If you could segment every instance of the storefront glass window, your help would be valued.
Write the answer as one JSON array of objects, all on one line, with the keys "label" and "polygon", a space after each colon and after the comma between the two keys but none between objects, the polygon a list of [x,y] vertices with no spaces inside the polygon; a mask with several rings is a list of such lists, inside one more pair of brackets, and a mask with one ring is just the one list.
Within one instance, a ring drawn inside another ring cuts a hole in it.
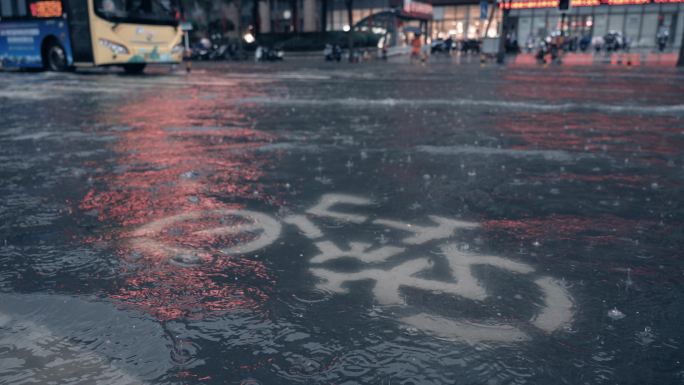
[{"label": "storefront glass window", "polygon": [[594,37],[601,37],[605,35],[608,31],[608,17],[605,9],[596,8],[595,10],[594,23],[593,21],[594,28],[593,33]]},{"label": "storefront glass window", "polygon": [[523,16],[521,15],[518,20],[517,29],[517,35],[519,41],[525,41],[531,36],[532,26],[532,20],[531,13],[528,12],[527,14]]},{"label": "storefront glass window", "polygon": [[633,13],[633,11],[626,16],[624,33],[626,38],[632,43],[633,47],[635,42],[638,40],[640,23],[640,13]]},{"label": "storefront glass window", "polygon": [[471,39],[475,39],[480,37],[482,33],[481,22],[479,16],[480,14],[479,9],[479,5],[475,6],[469,6],[469,12],[468,29],[466,33],[467,34],[467,38]]},{"label": "storefront glass window", "polygon": [[438,6],[434,7],[433,8],[433,20],[437,21],[442,20],[444,19],[445,7],[441,7]]},{"label": "storefront glass window", "polygon": [[468,10],[466,7],[462,6],[457,6],[459,7],[454,7],[455,9],[455,19],[459,20],[463,20],[462,21],[466,19]]},{"label": "storefront glass window", "polygon": [[558,14],[552,13],[550,13],[548,17],[547,28],[547,34],[551,34],[559,31],[560,29],[560,22],[561,20]]},{"label": "storefront glass window", "polygon": [[[462,40],[468,38],[476,39],[483,36],[487,20],[480,20],[480,12],[479,5],[475,6],[471,5],[464,5],[460,6],[453,6],[435,7],[434,20],[432,24],[432,34],[433,38],[445,38],[449,36],[457,40]],[[498,34],[498,11],[490,27],[490,36]]]},{"label": "storefront glass window", "polygon": [[443,8],[444,10],[444,19],[447,20],[453,20],[458,19],[457,10],[457,9],[461,7],[453,6],[447,6]]},{"label": "storefront glass window", "polygon": [[546,17],[546,10],[535,10],[534,18],[533,23],[533,35],[537,38],[543,38],[547,36]]},{"label": "storefront glass window", "polygon": [[609,22],[608,27],[610,31],[622,32],[623,30],[624,18],[624,14],[625,13],[622,12],[618,13],[612,13],[609,18]]},{"label": "storefront glass window", "polygon": [[[590,37],[592,44],[601,44],[601,39],[610,31],[619,32],[631,49],[646,50],[658,50],[657,39],[658,33],[667,36],[668,42],[664,49],[665,53],[679,48],[679,41],[684,31],[684,4],[648,4],[641,5],[581,7],[574,7],[567,13],[562,28],[566,35],[579,41],[583,38]],[[525,42],[525,49],[529,50],[528,46],[533,46],[540,39],[560,30],[561,26],[558,10],[551,8],[516,9],[512,12],[512,16],[517,19],[517,37],[520,43]]]},{"label": "storefront glass window", "polygon": [[645,13],[643,17],[642,24],[641,36],[638,43],[642,46],[654,46],[655,44],[656,36],[658,28],[658,13]]}]

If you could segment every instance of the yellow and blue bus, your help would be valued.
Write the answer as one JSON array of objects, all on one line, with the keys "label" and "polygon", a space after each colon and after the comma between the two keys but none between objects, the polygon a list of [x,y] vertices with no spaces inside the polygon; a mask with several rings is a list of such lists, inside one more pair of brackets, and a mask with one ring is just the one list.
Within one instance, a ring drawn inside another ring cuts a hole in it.
[{"label": "yellow and blue bus", "polygon": [[120,66],[130,73],[141,73],[148,63],[174,64],[181,62],[183,53],[182,32],[179,26],[180,11],[175,0],[0,0],[0,68],[41,68],[54,71],[63,71],[84,66]]}]

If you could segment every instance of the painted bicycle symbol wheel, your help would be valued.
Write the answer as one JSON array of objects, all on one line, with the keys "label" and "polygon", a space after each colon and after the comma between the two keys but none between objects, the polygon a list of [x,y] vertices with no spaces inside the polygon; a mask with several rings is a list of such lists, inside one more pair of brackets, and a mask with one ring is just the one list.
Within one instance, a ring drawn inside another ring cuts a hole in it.
[{"label": "painted bicycle symbol wheel", "polygon": [[253,211],[236,209],[215,209],[189,212],[167,217],[154,221],[135,230],[132,234],[132,246],[140,251],[162,256],[177,262],[188,264],[200,262],[203,248],[213,250],[225,255],[244,254],[251,253],[272,244],[280,235],[281,229],[280,223],[268,215]]}]

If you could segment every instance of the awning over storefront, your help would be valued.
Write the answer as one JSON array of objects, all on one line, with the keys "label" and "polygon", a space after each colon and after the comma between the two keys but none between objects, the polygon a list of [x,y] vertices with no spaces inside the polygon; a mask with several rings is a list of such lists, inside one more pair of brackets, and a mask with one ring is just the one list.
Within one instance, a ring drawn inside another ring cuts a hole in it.
[{"label": "awning over storefront", "polygon": [[403,5],[401,9],[401,13],[406,17],[410,17],[416,19],[427,20],[431,20],[433,16],[433,8],[431,4],[425,2],[410,0],[404,0]]},{"label": "awning over storefront", "polygon": [[[606,5],[636,5],[651,4],[684,3],[684,0],[572,0],[571,4],[574,7],[588,7]],[[504,1],[499,3],[499,7],[513,9],[547,8],[558,8],[558,0],[522,0],[520,1]]]},{"label": "awning over storefront", "polygon": [[404,34],[409,33],[416,35],[421,35],[425,40],[429,35],[429,22],[431,19],[431,15],[407,13],[400,9],[394,9],[394,10],[379,12],[362,19],[354,27],[354,31],[369,32],[383,36],[383,42],[385,48],[401,46],[404,47],[410,42]]},{"label": "awning over storefront", "polygon": [[391,10],[377,13],[364,18],[359,21],[355,24],[355,29],[366,26],[373,25],[382,25],[386,24],[386,21],[394,20],[409,21],[413,20],[426,22],[432,19],[431,16],[413,14],[407,13],[402,10]]}]

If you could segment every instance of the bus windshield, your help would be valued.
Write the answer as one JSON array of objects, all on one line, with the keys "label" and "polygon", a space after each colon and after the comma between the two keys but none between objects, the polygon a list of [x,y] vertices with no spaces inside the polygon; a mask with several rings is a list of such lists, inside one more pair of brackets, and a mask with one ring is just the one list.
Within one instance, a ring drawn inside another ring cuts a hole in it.
[{"label": "bus windshield", "polygon": [[112,22],[173,25],[178,24],[178,9],[173,0],[95,0],[95,9],[98,16]]}]

